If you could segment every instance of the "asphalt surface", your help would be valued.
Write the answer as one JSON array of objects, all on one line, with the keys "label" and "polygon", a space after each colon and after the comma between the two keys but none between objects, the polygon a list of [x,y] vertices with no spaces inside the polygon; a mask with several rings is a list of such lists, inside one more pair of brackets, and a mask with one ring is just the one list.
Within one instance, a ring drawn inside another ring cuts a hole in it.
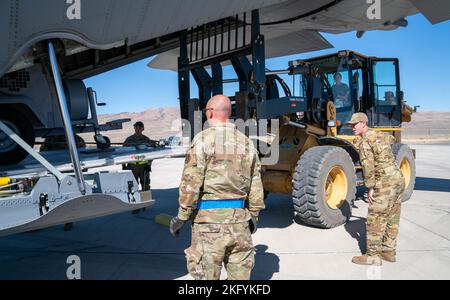
[{"label": "asphalt surface", "polygon": [[[253,240],[257,250],[256,263],[251,279],[450,279],[450,143],[435,145],[412,145],[417,151],[417,174],[416,189],[410,201],[403,205],[400,232],[398,243],[398,262],[394,264],[384,263],[382,267],[372,267],[358,266],[351,263],[352,256],[357,255],[365,248],[365,221],[368,205],[362,200],[356,202],[351,221],[344,226],[329,230],[315,229],[294,222],[290,196],[270,195],[267,200],[267,209],[262,212],[260,227]],[[72,265],[67,263],[68,256],[77,255],[80,259],[80,273],[82,279],[191,279],[187,272],[183,250],[189,246],[190,237],[189,226],[184,227],[179,238],[173,238],[166,227],[154,223],[154,217],[160,213],[177,214],[178,187],[183,165],[183,158],[154,161],[152,177],[153,196],[157,201],[153,207],[137,215],[127,213],[76,223],[71,231],[65,232],[61,226],[34,232],[0,238],[0,279],[67,279],[67,270]],[[227,278],[224,272],[221,278]]]}]

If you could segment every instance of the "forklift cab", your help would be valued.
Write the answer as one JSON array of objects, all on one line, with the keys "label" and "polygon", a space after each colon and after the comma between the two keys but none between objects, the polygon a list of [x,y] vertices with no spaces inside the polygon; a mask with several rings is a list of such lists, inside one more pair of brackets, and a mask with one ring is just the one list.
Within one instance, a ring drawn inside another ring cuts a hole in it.
[{"label": "forklift cab", "polygon": [[402,117],[401,107],[403,100],[403,93],[400,89],[399,72],[399,63],[398,59],[380,59],[370,59],[370,72],[369,76],[370,84],[370,96],[368,100],[370,105],[367,110],[371,127],[397,127],[401,126],[401,115]]},{"label": "forklift cab", "polygon": [[309,66],[310,70],[307,77],[304,75],[300,77],[300,86],[307,90],[306,82],[308,77],[316,73],[321,77],[322,101],[333,101],[336,108],[336,117],[338,129],[338,134],[352,134],[351,127],[345,124],[350,120],[353,113],[362,109],[361,103],[363,98],[364,84],[364,61],[358,57],[353,57],[348,54],[353,52],[342,51],[338,53],[309,59],[301,61],[302,65]]},{"label": "forklift cab", "polygon": [[[337,117],[338,131],[338,135],[352,135],[351,127],[345,124],[350,120],[353,113],[363,111],[369,116],[369,126],[374,128],[387,127],[399,127],[401,124],[401,106],[403,99],[403,94],[400,90],[399,75],[399,64],[398,59],[372,58],[359,54],[355,52],[346,50],[333,54],[310,59],[302,61],[317,68],[317,73],[322,75],[322,98],[331,100],[335,103]],[[300,86],[305,86],[306,76],[301,76],[301,81]]]}]

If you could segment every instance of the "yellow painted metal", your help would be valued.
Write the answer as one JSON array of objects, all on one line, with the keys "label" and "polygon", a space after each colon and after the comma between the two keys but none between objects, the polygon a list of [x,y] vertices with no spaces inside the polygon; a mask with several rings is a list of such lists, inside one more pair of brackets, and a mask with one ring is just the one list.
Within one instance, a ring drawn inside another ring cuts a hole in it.
[{"label": "yellow painted metal", "polygon": [[9,184],[10,184],[11,180],[10,178],[6,177],[0,177],[0,188],[1,186],[5,186]]},{"label": "yellow painted metal", "polygon": [[312,135],[310,134],[316,135],[323,136],[327,134],[327,131],[321,128],[311,125],[307,125],[306,132],[307,134]]},{"label": "yellow painted metal", "polygon": [[[334,121],[335,125],[336,123],[336,108],[333,102],[331,101],[330,100],[327,104],[327,120],[330,121]],[[327,127],[327,135],[330,136],[336,136],[337,134],[337,127],[335,126],[333,127]]]},{"label": "yellow painted metal", "polygon": [[402,104],[402,122],[411,122],[412,118],[412,114],[415,112],[414,108],[406,104]]},{"label": "yellow painted metal", "polygon": [[337,127],[330,127],[329,130],[330,131],[329,135],[335,137],[337,136]]},{"label": "yellow painted metal", "polygon": [[353,144],[355,137],[356,136],[350,135],[337,135],[336,137],[343,140],[347,141]]},{"label": "yellow painted metal", "polygon": [[143,191],[139,192],[141,200],[141,202],[147,202],[152,200],[152,195],[151,191]]},{"label": "yellow painted metal", "polygon": [[401,131],[404,129],[400,128],[394,128],[384,127],[380,127],[378,128],[371,128],[371,130],[378,131]]},{"label": "yellow painted metal", "polygon": [[343,205],[347,198],[348,182],[346,175],[343,169],[339,166],[334,166],[330,171],[328,175],[326,180],[324,190],[325,188],[325,195],[326,201],[329,207],[333,209],[339,209]]},{"label": "yellow painted metal", "polygon": [[156,216],[155,217],[154,219],[155,223],[168,227],[170,227],[170,222],[173,217],[167,214],[160,214]]},{"label": "yellow painted metal", "polygon": [[403,159],[400,165],[400,169],[404,177],[405,181],[405,187],[408,187],[410,183],[411,179],[411,167],[410,163],[407,159]]},{"label": "yellow painted metal", "polygon": [[279,134],[270,145],[279,145],[279,156],[278,163],[274,165],[264,165],[264,170],[273,170],[290,172],[292,173],[298,161],[303,153],[308,149],[314,146],[318,146],[316,137],[308,134],[305,129],[298,128],[293,126],[281,126]]},{"label": "yellow painted metal", "polygon": [[[309,135],[308,134],[305,142],[302,147],[300,151],[300,155],[298,156],[297,161],[298,161],[303,154],[309,149],[313,147],[318,146],[317,139],[314,137]],[[292,169],[292,172],[295,168],[295,164]]]},{"label": "yellow painted metal", "polygon": [[278,171],[266,171],[263,176],[263,185],[265,190],[272,193],[279,193],[288,194],[292,193],[292,176],[290,172]]}]

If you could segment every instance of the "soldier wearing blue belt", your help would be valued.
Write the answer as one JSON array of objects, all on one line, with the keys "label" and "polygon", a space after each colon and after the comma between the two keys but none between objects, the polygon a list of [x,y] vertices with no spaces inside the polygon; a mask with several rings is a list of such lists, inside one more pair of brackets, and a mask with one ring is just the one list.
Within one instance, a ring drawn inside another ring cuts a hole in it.
[{"label": "soldier wearing blue belt", "polygon": [[171,233],[176,236],[186,221],[192,220],[192,242],[190,247],[185,250],[188,271],[194,279],[216,280],[220,278],[221,271],[223,264],[228,274],[228,279],[243,280],[248,280],[254,265],[254,249],[251,234],[256,231],[259,211],[265,208],[263,188],[261,178],[261,167],[257,151],[254,146],[252,141],[239,131],[234,124],[228,123],[231,112],[231,104],[229,98],[219,95],[214,97],[209,101],[205,111],[210,127],[195,137],[187,153],[180,189],[178,216],[172,219],[170,229]]}]

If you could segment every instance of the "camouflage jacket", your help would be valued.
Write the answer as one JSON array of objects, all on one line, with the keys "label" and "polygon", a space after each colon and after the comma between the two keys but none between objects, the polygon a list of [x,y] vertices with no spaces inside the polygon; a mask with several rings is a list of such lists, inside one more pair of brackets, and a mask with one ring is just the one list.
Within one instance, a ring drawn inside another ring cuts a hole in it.
[{"label": "camouflage jacket", "polygon": [[[248,221],[252,216],[258,216],[260,210],[265,208],[264,201],[264,195],[261,177],[261,167],[257,151],[251,140],[237,130],[234,124],[228,123],[210,127],[195,137],[187,153],[180,189],[178,218],[182,220],[192,219],[196,223],[239,223]],[[197,210],[196,205],[199,200],[231,200],[240,199],[246,200],[246,209],[219,209]]]},{"label": "camouflage jacket", "polygon": [[359,151],[361,164],[363,169],[365,186],[368,188],[379,188],[393,185],[403,179],[403,176],[395,160],[392,150],[392,145],[397,141],[393,136],[386,133],[369,130],[362,138],[355,138],[355,145]]},{"label": "camouflage jacket", "polygon": [[150,139],[146,136],[144,135],[138,136],[135,134],[133,135],[128,137],[125,141],[123,146],[125,147],[129,147],[142,145],[146,145],[151,147],[155,147],[157,142]]}]

